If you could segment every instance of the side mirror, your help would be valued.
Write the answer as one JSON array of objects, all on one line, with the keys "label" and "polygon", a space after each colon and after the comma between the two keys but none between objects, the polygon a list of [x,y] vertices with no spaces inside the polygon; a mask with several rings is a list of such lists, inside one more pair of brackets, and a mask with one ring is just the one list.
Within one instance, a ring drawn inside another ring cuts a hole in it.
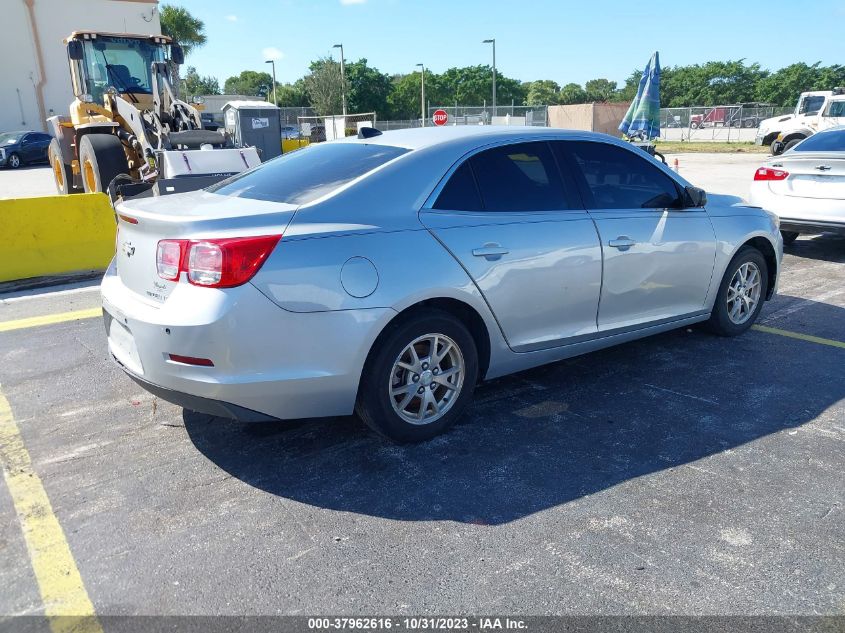
[{"label": "side mirror", "polygon": [[184,62],[184,51],[179,44],[175,42],[171,44],[171,60],[176,64],[181,66]]},{"label": "side mirror", "polygon": [[684,191],[685,205],[686,208],[695,208],[704,207],[707,202],[707,194],[703,189],[692,186],[687,186]]},{"label": "side mirror", "polygon": [[83,46],[81,41],[77,40],[70,40],[67,45],[68,58],[74,61],[79,61],[83,59]]}]

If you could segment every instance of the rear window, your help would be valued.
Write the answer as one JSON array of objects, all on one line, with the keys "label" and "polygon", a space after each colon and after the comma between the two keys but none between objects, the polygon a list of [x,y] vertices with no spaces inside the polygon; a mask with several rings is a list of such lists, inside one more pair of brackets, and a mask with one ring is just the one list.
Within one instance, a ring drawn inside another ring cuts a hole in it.
[{"label": "rear window", "polygon": [[809,137],[793,148],[793,152],[818,152],[845,151],[845,130],[838,130],[836,131],[824,132]]},{"label": "rear window", "polygon": [[358,143],[331,143],[312,146],[289,153],[209,187],[207,191],[221,195],[287,203],[297,205],[306,204],[331,192],[345,184],[410,151],[400,147]]}]

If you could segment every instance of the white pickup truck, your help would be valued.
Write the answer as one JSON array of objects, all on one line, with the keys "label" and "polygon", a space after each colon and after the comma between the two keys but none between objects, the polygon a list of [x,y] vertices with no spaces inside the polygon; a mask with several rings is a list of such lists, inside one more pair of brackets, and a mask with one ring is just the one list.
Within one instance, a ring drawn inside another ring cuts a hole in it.
[{"label": "white pickup truck", "polygon": [[805,138],[820,130],[845,123],[845,88],[837,88],[827,91],[812,91],[801,93],[794,113],[764,120],[760,123],[755,141],[757,145],[769,145],[773,155],[778,155],[791,148]]}]

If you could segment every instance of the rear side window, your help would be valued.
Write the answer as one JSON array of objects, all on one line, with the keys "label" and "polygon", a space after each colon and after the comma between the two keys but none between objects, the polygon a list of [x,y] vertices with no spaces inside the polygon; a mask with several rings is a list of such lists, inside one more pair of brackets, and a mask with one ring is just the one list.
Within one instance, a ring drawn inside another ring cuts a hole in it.
[{"label": "rear side window", "polygon": [[483,209],[479,194],[469,161],[465,161],[452,175],[435,202],[434,208],[444,210],[471,211],[478,211]]},{"label": "rear side window", "polygon": [[809,137],[793,148],[793,152],[816,152],[845,151],[845,130],[838,131],[823,132]]},{"label": "rear side window", "polygon": [[298,205],[306,204],[331,192],[345,184],[410,151],[408,149],[391,146],[357,143],[331,143],[309,147],[289,153],[209,187],[207,191],[221,195],[288,203]]},{"label": "rear side window", "polygon": [[538,211],[567,209],[568,207],[556,165],[546,142],[531,142],[497,147],[477,153],[470,160],[476,179],[485,211]]},{"label": "rear side window", "polygon": [[670,178],[649,162],[650,158],[638,155],[632,151],[606,143],[575,141],[555,142],[555,151],[560,152],[562,165],[568,152],[583,174],[589,194],[586,201],[588,208],[603,209],[676,208],[682,207],[678,189]]}]

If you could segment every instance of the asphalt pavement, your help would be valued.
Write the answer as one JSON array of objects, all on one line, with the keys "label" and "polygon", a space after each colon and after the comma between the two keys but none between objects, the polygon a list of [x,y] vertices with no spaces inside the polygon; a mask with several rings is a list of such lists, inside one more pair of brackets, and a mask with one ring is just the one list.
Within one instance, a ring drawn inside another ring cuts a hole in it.
[{"label": "asphalt pavement", "polygon": [[[145,394],[109,359],[101,319],[87,318],[0,331],[0,387],[98,615],[144,614],[485,613],[546,614],[828,614],[845,612],[845,376],[842,370],[845,353],[845,239],[801,238],[788,251],[778,297],[764,308],[760,329],[734,339],[714,337],[692,327],[485,383],[465,419],[448,434],[420,446],[397,447],[375,437],[354,417],[249,425],[190,413]],[[42,614],[44,603],[8,488],[0,484],[0,614]],[[62,293],[27,292],[2,298],[0,323],[98,307],[96,285]]]}]

